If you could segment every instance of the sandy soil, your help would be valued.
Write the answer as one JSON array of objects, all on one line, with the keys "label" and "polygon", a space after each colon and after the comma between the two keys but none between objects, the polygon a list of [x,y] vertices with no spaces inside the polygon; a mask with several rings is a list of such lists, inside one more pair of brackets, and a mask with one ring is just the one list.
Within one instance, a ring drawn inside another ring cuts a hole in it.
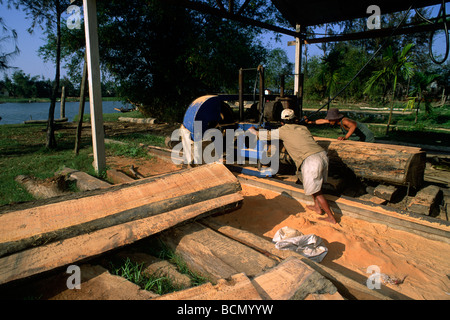
[{"label": "sandy soil", "polygon": [[[215,218],[231,226],[246,230],[270,240],[281,227],[288,226],[298,230],[304,234],[315,234],[321,237],[329,251],[322,264],[334,269],[360,282],[365,284],[368,276],[368,266],[378,266],[381,273],[404,282],[400,284],[383,283],[394,297],[400,299],[410,298],[415,299],[435,299],[450,300],[450,245],[442,242],[430,240],[410,233],[393,229],[383,224],[371,223],[346,216],[340,216],[340,225],[334,225],[321,221],[316,213],[306,208],[306,204],[268,190],[242,184],[244,200],[242,208],[230,213]],[[156,158],[152,160],[136,160],[132,163],[126,158],[115,157],[108,159],[108,164],[124,171],[133,164],[143,176],[149,176],[176,170],[182,168],[160,158]]]},{"label": "sandy soil", "polygon": [[316,234],[322,238],[329,251],[322,264],[339,271],[354,279],[364,283],[369,275],[367,268],[373,265],[380,267],[380,273],[387,275],[392,279],[399,279],[404,281],[400,284],[383,283],[389,288],[398,293],[396,296],[400,299],[408,297],[414,299],[450,299],[450,245],[437,241],[430,240],[405,232],[393,229],[381,224],[371,223],[345,216],[340,217],[340,225],[333,225],[319,220],[316,213],[306,208],[305,204],[271,191],[254,187],[243,185],[244,204],[242,208],[236,211],[216,218],[223,222],[235,227],[247,230],[270,240],[281,227],[288,226],[298,230],[304,234]]}]

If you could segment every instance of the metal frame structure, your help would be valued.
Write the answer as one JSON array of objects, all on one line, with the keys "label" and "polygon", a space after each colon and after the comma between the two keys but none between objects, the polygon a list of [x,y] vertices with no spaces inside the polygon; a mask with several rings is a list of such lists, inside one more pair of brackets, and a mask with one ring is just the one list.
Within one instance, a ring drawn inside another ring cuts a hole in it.
[{"label": "metal frame structure", "polygon": [[[302,28],[321,24],[356,19],[367,16],[366,10],[369,5],[375,4],[382,8],[382,13],[390,13],[402,11],[412,8],[420,8],[442,3],[442,0],[356,0],[339,1],[333,0],[271,0],[280,13],[286,18],[295,29],[293,30],[269,24],[246,17],[242,14],[251,1],[246,0],[238,7],[236,0],[228,0],[227,9],[221,0],[215,0],[216,7],[212,7],[201,1],[189,0],[160,0],[190,9],[273,31],[295,37],[296,46],[295,81],[295,92],[302,100],[302,85],[300,80],[301,58],[302,44],[307,43],[316,43],[334,41],[343,41],[388,36],[392,34],[392,29],[383,29],[358,33],[341,35],[316,39],[307,39],[306,34],[302,32]],[[102,111],[102,103],[100,87],[100,73],[98,47],[96,0],[83,0],[87,59],[89,82],[89,92],[92,130],[94,154],[94,167],[97,172],[103,172],[106,167]],[[436,30],[442,27],[436,24],[426,25],[406,26],[398,29],[395,34],[403,34],[416,32]]]}]

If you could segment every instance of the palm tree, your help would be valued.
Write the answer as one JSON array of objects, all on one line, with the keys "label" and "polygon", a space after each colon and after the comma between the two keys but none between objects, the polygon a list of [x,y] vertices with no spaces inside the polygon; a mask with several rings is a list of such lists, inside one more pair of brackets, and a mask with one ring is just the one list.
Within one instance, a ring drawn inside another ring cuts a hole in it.
[{"label": "palm tree", "polygon": [[[437,74],[429,74],[421,72],[416,72],[412,80],[413,92],[412,90],[411,95],[416,97],[417,102],[415,118],[415,123],[417,123],[418,117],[418,113],[420,109],[420,104],[426,94],[424,96],[424,92],[426,92],[429,85],[441,75]],[[427,106],[430,104],[426,103],[426,113],[429,113],[430,111]]]},{"label": "palm tree", "polygon": [[387,47],[384,53],[383,58],[384,66],[381,70],[375,71],[366,86],[365,93],[371,89],[375,83],[383,83],[385,84],[392,83],[392,95],[391,104],[388,122],[386,129],[386,135],[388,134],[390,125],[392,120],[392,116],[394,104],[394,99],[399,76],[406,79],[412,77],[414,74],[414,70],[416,67],[414,63],[408,60],[410,56],[414,44],[410,43],[405,46],[401,52],[395,52],[391,46]]}]

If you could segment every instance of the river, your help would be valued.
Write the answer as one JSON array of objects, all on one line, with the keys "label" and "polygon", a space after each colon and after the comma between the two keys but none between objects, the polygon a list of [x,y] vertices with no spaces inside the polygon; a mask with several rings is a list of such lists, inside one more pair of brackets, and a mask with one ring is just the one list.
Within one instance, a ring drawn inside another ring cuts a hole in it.
[{"label": "river", "polygon": [[[32,103],[0,103],[0,125],[5,124],[20,124],[28,120],[47,120],[50,102],[36,102]],[[125,106],[121,101],[102,101],[102,107],[103,113],[117,113],[120,112],[114,109],[123,107],[128,108],[131,106]],[[65,102],[65,115],[68,119],[69,122],[73,121],[75,116],[78,115],[79,106],[79,102]],[[60,104],[58,101],[55,108],[55,119],[60,119]],[[90,109],[89,102],[86,102],[84,112],[84,114],[90,114]]]}]

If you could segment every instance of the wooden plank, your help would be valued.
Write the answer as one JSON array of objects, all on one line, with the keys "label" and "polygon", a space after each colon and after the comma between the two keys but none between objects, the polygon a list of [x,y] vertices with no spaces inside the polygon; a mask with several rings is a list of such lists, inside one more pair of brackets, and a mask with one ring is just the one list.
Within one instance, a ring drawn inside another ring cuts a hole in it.
[{"label": "wooden plank", "polygon": [[104,137],[103,118],[102,105],[101,82],[98,39],[97,28],[97,19],[96,0],[83,0],[85,30],[86,50],[86,59],[88,67],[88,76],[89,94],[92,134],[92,138],[94,158],[93,166],[97,173],[100,173],[106,169],[106,159]]},{"label": "wooden plank", "polygon": [[78,196],[64,197],[58,200],[50,200],[50,203],[0,214],[0,256],[53,241],[57,241],[103,228],[161,213],[220,196],[234,193],[241,189],[237,180],[222,164],[210,164],[153,178],[143,179],[139,182],[134,182],[89,193]]},{"label": "wooden plank", "polygon": [[294,256],[300,259],[309,266],[332,282],[343,296],[348,299],[367,300],[389,300],[390,298],[380,292],[368,289],[366,286],[336,271],[321,264],[315,262],[302,256],[297,252],[290,250],[280,250],[276,249],[273,243],[248,231],[239,229],[226,225],[220,223],[212,217],[201,219],[201,223],[221,233],[230,238],[240,242],[274,259],[286,259],[291,256]]},{"label": "wooden plank", "polygon": [[395,198],[397,191],[398,193],[398,188],[394,186],[391,186],[379,184],[374,190],[374,196],[387,201],[391,201]]},{"label": "wooden plank", "polygon": [[328,280],[306,264],[301,259],[291,256],[270,270],[252,279],[253,284],[261,296],[265,300],[302,300],[310,294],[319,293],[323,293],[336,294],[337,288]]},{"label": "wooden plank", "polygon": [[108,251],[134,242],[172,227],[184,221],[205,216],[226,210],[236,209],[244,198],[240,195],[235,193],[214,199],[197,203],[158,215],[102,229],[89,233],[55,242],[9,255],[0,259],[0,284],[31,276],[88,258]]},{"label": "wooden plank", "polygon": [[234,274],[244,272],[247,276],[252,277],[266,269],[275,266],[277,262],[254,250],[199,224],[195,223],[181,226],[168,230],[161,235],[161,240],[172,249],[183,257],[190,269],[196,271],[209,279],[213,282],[231,277]]},{"label": "wooden plank", "polygon": [[219,280],[216,285],[208,283],[195,287],[161,296],[154,299],[155,300],[262,300],[260,295],[247,276],[243,273],[232,275],[230,280],[222,279]]},{"label": "wooden plank", "polygon": [[436,210],[442,200],[443,194],[440,188],[436,186],[430,185],[425,188],[421,189],[416,195],[408,204],[408,209],[414,212],[425,215],[429,215],[435,210]]},{"label": "wooden plank", "polygon": [[[337,213],[350,216],[372,222],[384,224],[396,229],[413,233],[429,239],[450,243],[450,223],[446,221],[408,211],[397,210],[393,208],[381,205],[372,204],[356,199],[343,196],[339,197],[328,195],[325,196],[333,210]],[[312,204],[312,197],[305,195],[303,190],[291,183],[279,181],[269,178],[264,179],[250,176],[241,175],[237,175],[239,181],[243,184],[247,184],[271,190],[277,192],[288,195],[303,202]]]}]

